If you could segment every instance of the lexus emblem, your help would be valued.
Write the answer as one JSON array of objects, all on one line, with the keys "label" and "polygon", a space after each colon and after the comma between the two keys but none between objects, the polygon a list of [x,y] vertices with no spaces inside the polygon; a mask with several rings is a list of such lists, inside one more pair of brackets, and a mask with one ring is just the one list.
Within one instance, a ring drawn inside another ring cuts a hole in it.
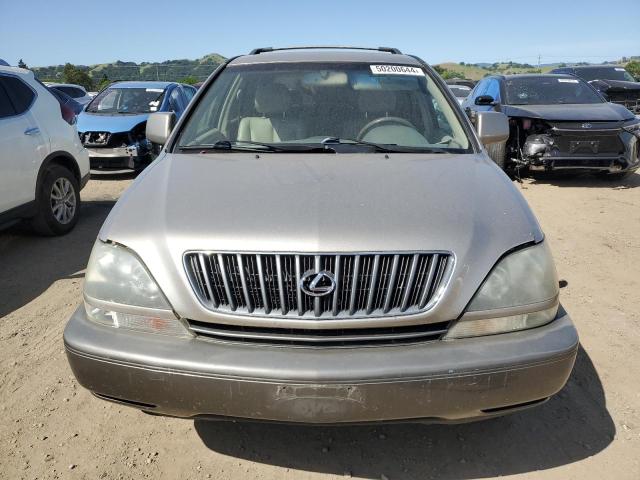
[{"label": "lexus emblem", "polygon": [[584,123],[580,126],[584,129],[590,129],[592,128],[592,124],[590,123]]},{"label": "lexus emblem", "polygon": [[318,272],[310,271],[304,273],[299,281],[299,285],[301,289],[305,294],[316,297],[328,295],[334,291],[336,284],[333,273],[325,270]]}]

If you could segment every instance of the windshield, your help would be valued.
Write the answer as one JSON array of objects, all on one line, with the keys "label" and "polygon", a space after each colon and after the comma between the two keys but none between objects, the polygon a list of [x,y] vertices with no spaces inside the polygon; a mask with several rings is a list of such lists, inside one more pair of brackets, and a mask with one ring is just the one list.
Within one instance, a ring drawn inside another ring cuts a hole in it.
[{"label": "windshield", "polygon": [[461,86],[451,86],[449,87],[455,96],[461,98],[465,98],[470,94],[471,90],[469,87]]},{"label": "windshield", "polygon": [[278,146],[277,151],[283,151],[283,144],[299,144],[318,145],[329,140],[350,143],[362,142],[427,150],[431,147],[440,151],[470,151],[470,143],[461,124],[439,87],[421,68],[401,66],[380,66],[365,64],[278,63],[268,64],[229,66],[219,76],[200,101],[178,137],[178,147],[186,149],[215,144],[219,142],[234,143],[234,149],[241,142],[251,142]]},{"label": "windshield", "polygon": [[129,114],[148,113],[157,111],[162,103],[165,91],[161,88],[121,88],[115,87],[106,89],[101,92],[91,101],[86,110],[87,112],[98,113],[114,113]]},{"label": "windshield", "polygon": [[512,105],[542,105],[565,104],[591,104],[605,102],[602,98],[588,85],[581,80],[574,78],[542,77],[509,78],[505,82],[506,103]]},{"label": "windshield", "polygon": [[614,80],[635,82],[635,78],[623,68],[619,67],[591,67],[589,68],[577,68],[575,71],[576,75],[588,81],[596,80],[600,79],[605,80]]}]

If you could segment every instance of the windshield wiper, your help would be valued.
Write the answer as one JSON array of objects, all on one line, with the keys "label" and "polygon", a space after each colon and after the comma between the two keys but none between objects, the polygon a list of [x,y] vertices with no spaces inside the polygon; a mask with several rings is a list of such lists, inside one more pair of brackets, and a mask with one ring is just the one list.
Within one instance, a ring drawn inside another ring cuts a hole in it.
[{"label": "windshield wiper", "polygon": [[328,137],[320,142],[324,145],[336,144],[351,145],[362,145],[374,148],[376,152],[391,153],[451,153],[446,149],[442,148],[422,147],[415,147],[401,146],[397,144],[382,144],[355,139],[350,138]]},{"label": "windshield wiper", "polygon": [[267,143],[239,140],[232,141],[226,140],[222,140],[211,144],[204,144],[179,146],[180,150],[187,151],[207,151],[211,150],[230,151],[279,152],[293,153],[297,152],[306,153],[313,153],[317,152],[328,153],[335,153],[335,151],[329,147],[323,147],[304,145],[292,145],[290,144],[279,146]]}]

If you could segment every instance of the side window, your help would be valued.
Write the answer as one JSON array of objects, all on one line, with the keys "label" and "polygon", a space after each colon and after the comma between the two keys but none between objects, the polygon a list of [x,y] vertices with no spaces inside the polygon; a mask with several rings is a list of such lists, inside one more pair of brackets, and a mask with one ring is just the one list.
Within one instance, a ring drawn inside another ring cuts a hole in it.
[{"label": "side window", "polygon": [[477,84],[472,93],[472,99],[474,99],[481,95],[483,95],[485,91],[486,92],[488,84],[489,79],[485,79],[480,81],[481,82]]},{"label": "side window", "polygon": [[0,76],[0,119],[8,117],[15,115],[15,111],[11,102],[5,90],[4,85],[4,81],[6,77]]},{"label": "side window", "polygon": [[487,89],[486,90],[485,95],[489,95],[496,101],[500,101],[500,86],[499,81],[495,79],[491,79],[488,83]]},{"label": "side window", "polygon": [[182,99],[180,95],[180,88],[174,88],[171,93],[169,99],[169,109],[174,112],[178,114],[182,112],[183,108],[183,104]]},{"label": "side window", "polygon": [[1,80],[5,90],[15,110],[18,115],[23,113],[29,109],[35,97],[35,93],[23,82],[17,78],[10,76],[4,76]]},{"label": "side window", "polygon": [[68,87],[69,92],[65,92],[73,98],[80,98],[84,96],[85,95],[84,91],[78,88],[74,87]]},{"label": "side window", "polygon": [[187,104],[190,102],[194,95],[195,95],[196,91],[194,88],[186,86],[183,87],[183,92],[185,95]]}]

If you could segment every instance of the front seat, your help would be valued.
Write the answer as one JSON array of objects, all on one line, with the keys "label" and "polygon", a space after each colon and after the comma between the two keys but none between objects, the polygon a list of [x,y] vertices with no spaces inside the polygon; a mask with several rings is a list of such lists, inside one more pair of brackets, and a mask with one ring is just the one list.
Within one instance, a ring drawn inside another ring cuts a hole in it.
[{"label": "front seat", "polygon": [[258,86],[255,97],[255,110],[263,116],[257,117],[245,117],[241,119],[238,129],[237,140],[270,143],[286,141],[301,138],[299,123],[286,117],[291,104],[291,97],[287,88],[280,83]]}]

